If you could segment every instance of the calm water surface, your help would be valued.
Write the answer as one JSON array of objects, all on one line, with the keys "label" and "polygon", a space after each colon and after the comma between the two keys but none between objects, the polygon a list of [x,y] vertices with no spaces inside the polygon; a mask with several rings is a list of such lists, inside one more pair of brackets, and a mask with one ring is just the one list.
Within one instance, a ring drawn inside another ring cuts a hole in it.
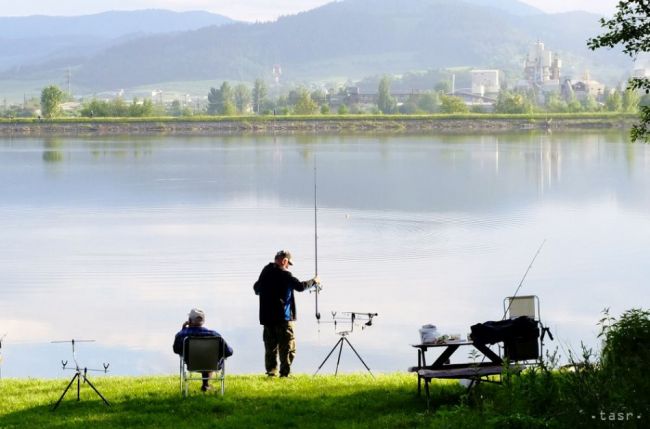
[{"label": "calm water surface", "polygon": [[[606,306],[616,315],[629,307],[650,306],[648,291],[650,232],[650,145],[626,143],[627,135],[619,133],[485,136],[300,136],[176,138],[0,139],[0,337],[4,332],[2,376],[63,376],[59,360],[70,360],[69,345],[53,344],[49,341],[75,338],[97,340],[78,347],[80,363],[93,368],[110,361],[113,375],[175,373],[178,360],[171,350],[172,339],[191,307],[201,307],[207,312],[207,325],[221,332],[236,350],[228,370],[237,373],[263,372],[263,348],[252,286],[262,268],[279,248],[291,249],[295,258],[294,274],[306,280],[314,273],[313,173],[317,162],[319,218],[319,273],[325,286],[320,301],[324,321],[331,319],[330,311],[370,311],[380,313],[372,327],[352,333],[351,340],[373,371],[403,371],[417,360],[411,344],[417,342],[419,326],[434,322],[441,332],[466,334],[473,323],[502,318],[502,298],[513,293],[541,241],[547,240],[520,293],[540,296],[543,319],[551,328],[562,356],[580,344],[597,345],[597,321]],[[315,322],[313,294],[298,295],[298,352],[294,370],[313,373],[337,339],[332,326]],[[347,349],[340,365],[344,371],[364,370]]]}]

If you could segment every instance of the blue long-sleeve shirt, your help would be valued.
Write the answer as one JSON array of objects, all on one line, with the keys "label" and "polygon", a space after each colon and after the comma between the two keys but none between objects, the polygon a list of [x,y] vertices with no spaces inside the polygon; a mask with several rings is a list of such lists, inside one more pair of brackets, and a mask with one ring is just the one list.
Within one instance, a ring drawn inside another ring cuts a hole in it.
[{"label": "blue long-sleeve shirt", "polygon": [[[208,337],[215,336],[221,336],[220,334],[213,330],[208,329],[204,327],[198,327],[188,326],[177,333],[174,340],[173,349],[174,353],[181,355],[183,351],[183,343],[185,339],[189,336],[195,336],[200,337],[204,336]],[[225,350],[225,357],[229,357],[233,354],[233,350],[224,340]]]}]

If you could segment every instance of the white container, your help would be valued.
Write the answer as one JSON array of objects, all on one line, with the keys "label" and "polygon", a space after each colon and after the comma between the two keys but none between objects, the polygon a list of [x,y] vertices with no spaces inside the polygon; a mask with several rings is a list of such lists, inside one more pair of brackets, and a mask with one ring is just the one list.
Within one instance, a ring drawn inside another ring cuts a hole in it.
[{"label": "white container", "polygon": [[439,335],[437,329],[435,325],[429,325],[423,325],[419,330],[422,345],[423,344],[435,344],[438,339]]}]

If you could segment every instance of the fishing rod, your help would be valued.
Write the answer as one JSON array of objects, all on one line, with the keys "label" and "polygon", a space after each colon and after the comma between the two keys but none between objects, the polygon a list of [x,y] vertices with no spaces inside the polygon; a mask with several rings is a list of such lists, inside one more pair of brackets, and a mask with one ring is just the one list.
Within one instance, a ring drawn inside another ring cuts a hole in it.
[{"label": "fishing rod", "polygon": [[[315,277],[318,277],[318,225],[317,202],[317,168],[315,160],[314,163],[314,243],[315,265]],[[318,302],[319,293],[320,289],[320,285],[316,283],[315,288],[315,316],[319,324],[321,316],[319,311]]]},{"label": "fishing rod", "polygon": [[[505,310],[503,315],[502,320],[505,320],[507,314],[510,309],[515,297],[516,297],[520,290],[527,276],[542,248],[546,241],[546,239],[544,239],[534,255],[531,261],[517,287],[514,294],[510,297],[509,301],[508,306]],[[542,336],[546,330],[552,340],[553,338],[548,328],[542,327]],[[485,354],[484,354],[479,365],[483,363],[487,357]],[[542,337],[542,343],[543,341],[543,335]]]},{"label": "fishing rod", "polygon": [[507,314],[510,309],[512,304],[523,284],[526,278],[528,273],[532,267],[535,261],[546,241],[546,239],[544,239],[541,244],[537,250],[523,276],[516,289],[514,294],[510,297],[508,305],[503,314],[502,320],[505,320]]}]

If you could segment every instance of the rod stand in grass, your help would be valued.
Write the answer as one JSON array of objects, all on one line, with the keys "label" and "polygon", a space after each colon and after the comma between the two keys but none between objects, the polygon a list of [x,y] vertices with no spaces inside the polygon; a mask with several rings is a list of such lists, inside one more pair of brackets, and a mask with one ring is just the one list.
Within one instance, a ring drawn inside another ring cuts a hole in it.
[{"label": "rod stand in grass", "polygon": [[2,344],[7,335],[6,333],[0,337],[0,381],[2,378],[2,372],[1,372],[3,360],[2,351]]},{"label": "rod stand in grass", "polygon": [[[343,346],[347,344],[351,349],[367,370],[370,375],[375,378],[368,366],[349,340],[348,337],[354,330],[355,326],[361,326],[361,330],[373,325],[373,319],[378,316],[378,313],[366,312],[332,312],[332,320],[321,322],[333,324],[335,332],[340,337],[315,372],[314,377],[318,373],[337,348],[338,348],[338,353],[335,372],[335,377],[338,373]],[[339,330],[339,325],[343,325],[343,329]]]},{"label": "rod stand in grass", "polygon": [[55,411],[76,379],[77,383],[77,401],[80,401],[80,390],[82,377],[84,383],[87,383],[108,407],[110,404],[107,400],[91,382],[87,376],[88,371],[95,372],[102,372],[107,373],[110,364],[106,363],[102,363],[103,369],[90,369],[86,367],[81,367],[77,360],[75,346],[76,343],[89,342],[94,342],[94,340],[79,340],[71,339],[73,340],[57,341],[52,341],[52,343],[71,343],[74,368],[70,367],[67,367],[69,361],[61,361],[63,370],[73,370],[75,373],[51,411]]}]

